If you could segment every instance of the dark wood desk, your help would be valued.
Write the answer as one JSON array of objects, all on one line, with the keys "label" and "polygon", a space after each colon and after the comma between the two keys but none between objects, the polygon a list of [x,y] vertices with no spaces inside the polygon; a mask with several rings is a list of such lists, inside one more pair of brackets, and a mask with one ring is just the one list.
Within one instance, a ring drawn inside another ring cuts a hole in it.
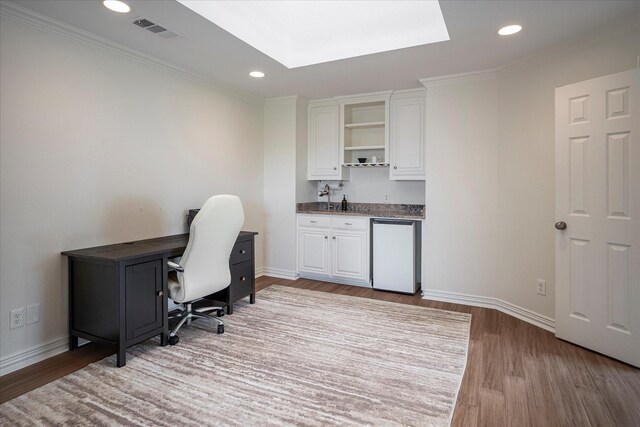
[{"label": "dark wood desk", "polygon": [[[69,259],[69,333],[71,350],[78,348],[78,337],[92,341],[116,344],[117,367],[126,365],[126,348],[158,335],[161,337],[161,345],[166,345],[168,337],[167,288],[168,259],[182,255],[187,245],[189,234],[177,235],[63,252]],[[233,304],[237,299],[249,296],[251,303],[255,302],[255,279],[254,240],[255,232],[241,231],[235,245],[230,258],[232,281],[228,288],[209,297],[226,304],[229,314],[233,311]]]}]

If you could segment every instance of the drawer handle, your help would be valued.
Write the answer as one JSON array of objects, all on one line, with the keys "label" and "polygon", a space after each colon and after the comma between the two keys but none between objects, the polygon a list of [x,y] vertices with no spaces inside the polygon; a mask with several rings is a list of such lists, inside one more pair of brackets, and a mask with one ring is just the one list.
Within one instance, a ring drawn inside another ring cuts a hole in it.
[{"label": "drawer handle", "polygon": [[310,223],[317,223],[317,221],[315,220],[310,220]]},{"label": "drawer handle", "polygon": [[331,237],[334,239],[332,240],[336,240],[336,236]]},{"label": "drawer handle", "polygon": [[246,250],[240,250],[240,254],[246,254]]},{"label": "drawer handle", "polygon": [[164,294],[164,292],[162,291],[157,291],[156,294],[158,296],[163,296]]},{"label": "drawer handle", "polygon": [[328,239],[328,236],[325,235],[324,238],[327,239]]},{"label": "drawer handle", "polygon": [[246,276],[242,276],[240,279],[242,282],[243,280],[243,282],[247,280]]},{"label": "drawer handle", "polygon": [[352,223],[346,222],[345,221],[345,225],[350,225],[348,226],[352,225]]}]

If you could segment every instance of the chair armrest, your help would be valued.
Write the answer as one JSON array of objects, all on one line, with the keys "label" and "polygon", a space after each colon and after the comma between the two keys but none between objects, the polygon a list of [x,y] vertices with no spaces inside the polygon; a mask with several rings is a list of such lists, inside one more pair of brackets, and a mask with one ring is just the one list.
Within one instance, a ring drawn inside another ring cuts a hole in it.
[{"label": "chair armrest", "polygon": [[168,261],[167,264],[169,267],[179,272],[184,272],[184,268],[178,264],[171,261]]}]

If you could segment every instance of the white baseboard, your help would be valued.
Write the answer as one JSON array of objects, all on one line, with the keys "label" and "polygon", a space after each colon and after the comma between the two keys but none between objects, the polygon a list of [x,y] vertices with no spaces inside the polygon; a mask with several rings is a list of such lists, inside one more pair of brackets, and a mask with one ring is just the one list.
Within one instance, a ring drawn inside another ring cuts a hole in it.
[{"label": "white baseboard", "polygon": [[[293,280],[295,280],[299,277],[295,271],[268,267],[264,267],[256,270],[256,277],[264,276],[268,276],[272,277]],[[260,272],[258,275],[258,271]]]},{"label": "white baseboard", "polygon": [[44,344],[32,347],[26,350],[20,351],[4,357],[0,359],[0,375],[4,375],[51,357],[66,351],[69,349],[69,337],[63,337]]},{"label": "white baseboard", "polygon": [[553,319],[503,300],[496,298],[443,291],[423,289],[422,294],[424,299],[481,307],[494,309],[534,325],[551,332],[555,333],[555,319]]},{"label": "white baseboard", "polygon": [[307,273],[300,273],[300,277],[303,278],[320,281],[361,287],[371,288],[371,284],[368,281],[366,282],[355,280],[332,277]]}]

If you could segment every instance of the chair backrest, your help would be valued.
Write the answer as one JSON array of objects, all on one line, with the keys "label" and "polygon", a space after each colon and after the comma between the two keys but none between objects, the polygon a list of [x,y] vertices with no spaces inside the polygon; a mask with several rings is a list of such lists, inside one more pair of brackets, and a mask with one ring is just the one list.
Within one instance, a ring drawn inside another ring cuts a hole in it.
[{"label": "chair backrest", "polygon": [[183,273],[178,273],[178,279],[182,289],[182,299],[178,302],[191,301],[221,290],[229,286],[231,279],[229,264],[230,254],[244,222],[244,214],[241,202],[237,196],[229,195],[217,195],[208,199],[195,217],[191,224],[188,244],[180,261],[181,266],[185,269]]}]

